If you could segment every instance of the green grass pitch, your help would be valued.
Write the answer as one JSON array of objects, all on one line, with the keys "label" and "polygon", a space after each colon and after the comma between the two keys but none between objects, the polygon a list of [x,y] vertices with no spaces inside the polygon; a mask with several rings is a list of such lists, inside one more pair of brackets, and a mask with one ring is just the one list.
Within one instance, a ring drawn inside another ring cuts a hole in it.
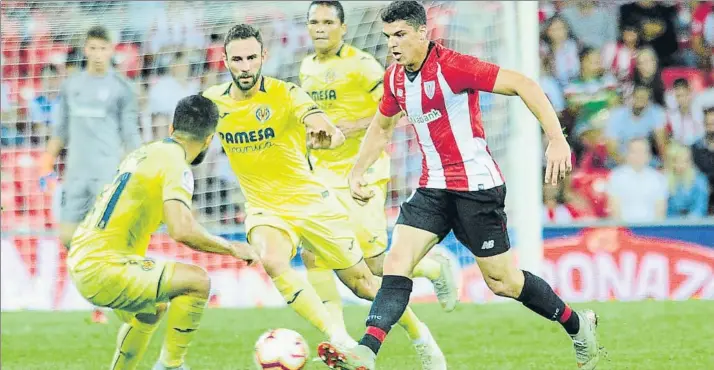
[{"label": "green grass pitch", "polygon": [[[544,320],[517,304],[506,303],[490,305],[460,305],[454,312],[446,314],[436,305],[415,305],[414,310],[429,326],[446,356],[451,370],[575,369],[570,340],[559,325]],[[609,354],[609,361],[603,361],[599,369],[666,370],[714,369],[714,301],[659,302],[648,301],[636,303],[597,303],[574,306],[594,308],[601,317],[599,335]],[[113,353],[118,321],[112,314],[109,325],[87,324],[88,312],[20,312],[2,314],[2,370],[63,369],[67,370],[106,369]],[[285,327],[300,331],[309,341],[313,353],[322,336],[288,308],[239,310],[211,309],[206,313],[202,326],[188,355],[188,364],[197,370],[252,370],[252,347],[258,336],[268,328]],[[390,334],[379,357],[378,368],[386,370],[419,370],[420,366],[403,330],[396,327]],[[351,333],[356,337],[361,334],[368,307],[347,307],[345,316]],[[163,335],[163,326],[155,336],[140,369],[150,369],[158,355]],[[320,363],[309,363],[308,369],[327,368]]]}]

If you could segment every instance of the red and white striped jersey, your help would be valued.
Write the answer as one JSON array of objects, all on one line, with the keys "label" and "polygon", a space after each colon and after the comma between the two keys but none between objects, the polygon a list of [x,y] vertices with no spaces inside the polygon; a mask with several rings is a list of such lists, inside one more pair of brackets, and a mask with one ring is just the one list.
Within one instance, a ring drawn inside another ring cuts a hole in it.
[{"label": "red and white striped jersey", "polygon": [[420,70],[412,80],[406,75],[404,66],[393,64],[385,71],[384,94],[379,106],[380,112],[389,118],[403,110],[415,130],[422,154],[422,173],[419,183],[419,187],[465,191],[474,191],[488,189],[504,184],[504,177],[488,150],[479,104],[479,91],[492,92],[500,66],[457,52],[434,43]]}]

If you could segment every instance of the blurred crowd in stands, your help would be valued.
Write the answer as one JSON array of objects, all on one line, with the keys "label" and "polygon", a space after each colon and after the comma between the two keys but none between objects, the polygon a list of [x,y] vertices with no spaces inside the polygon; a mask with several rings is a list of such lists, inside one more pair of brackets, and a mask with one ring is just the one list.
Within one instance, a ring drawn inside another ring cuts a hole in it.
[{"label": "blurred crowd in stands", "polygon": [[[63,79],[84,67],[83,44],[86,28],[99,22],[113,32],[116,45],[112,65],[134,83],[139,109],[139,126],[145,143],[167,135],[175,105],[181,98],[230,79],[222,60],[223,34],[236,23],[244,22],[259,25],[270,54],[262,69],[263,74],[296,83],[300,61],[310,50],[311,42],[305,26],[306,3],[259,2],[145,1],[112,2],[98,1],[3,1],[0,5],[0,22],[3,26],[0,50],[1,98],[2,196],[4,226],[22,225],[31,228],[52,228],[55,224],[60,188],[53,194],[46,194],[38,188],[34,162],[44,149],[57,117],[58,95]],[[244,218],[242,193],[219,142],[215,140],[213,147],[203,164],[193,169],[196,180],[194,205],[201,220],[208,224],[241,224]],[[360,41],[373,46],[372,53],[383,47],[381,30],[371,31],[371,24],[378,19],[379,6],[363,6],[356,20],[365,24],[355,24],[355,29],[367,26]],[[419,152],[415,142],[405,142],[391,149],[400,153],[411,153],[409,176],[400,176],[400,182],[415,182],[419,175]],[[405,157],[394,160],[399,168],[404,168]]]},{"label": "blurred crowd in stands", "polygon": [[549,1],[540,3],[541,39],[541,84],[558,112],[574,151],[575,170],[572,177],[559,187],[544,186],[544,221],[561,224],[579,220],[608,218],[634,223],[649,223],[667,219],[700,218],[713,214],[714,204],[710,195],[714,180],[714,92],[713,83],[714,14],[711,1],[653,1],[621,2],[609,1],[591,2]]},{"label": "blurred crowd in stands", "polygon": [[[712,51],[714,47],[714,1],[633,2],[605,1],[541,1],[539,15],[541,23],[541,84],[558,112],[574,151],[575,172],[559,187],[544,186],[544,222],[558,224],[608,218],[630,222],[655,222],[669,218],[701,218],[714,212],[714,197],[709,196],[714,177],[714,80]],[[44,217],[51,213],[52,199],[35,188],[29,162],[20,159],[43,151],[53,121],[59,87],[64,77],[82,68],[82,36],[86,25],[68,22],[71,32],[48,21],[95,18],[100,14],[119,23],[114,65],[136,84],[141,130],[145,142],[165,136],[176,102],[182,97],[228,79],[221,60],[223,31],[238,21],[260,23],[270,54],[262,73],[295,82],[301,57],[310,50],[310,41],[303,21],[286,14],[278,7],[241,7],[235,2],[220,3],[223,8],[210,13],[197,2],[134,1],[130,2],[79,1],[72,3],[53,1],[40,2],[4,1],[1,6],[2,39],[0,65],[2,77],[0,88],[3,208],[13,203],[16,216]],[[229,224],[242,223],[242,194],[218,144],[204,165],[196,169],[196,200],[206,220]],[[393,158],[393,187],[407,193],[420,174],[420,153],[412,134],[400,131],[390,148]],[[377,7],[360,15],[361,33],[377,39],[362,41],[380,51],[380,30],[370,28],[379,11]],[[451,14],[445,11],[431,18],[448,25]]]}]

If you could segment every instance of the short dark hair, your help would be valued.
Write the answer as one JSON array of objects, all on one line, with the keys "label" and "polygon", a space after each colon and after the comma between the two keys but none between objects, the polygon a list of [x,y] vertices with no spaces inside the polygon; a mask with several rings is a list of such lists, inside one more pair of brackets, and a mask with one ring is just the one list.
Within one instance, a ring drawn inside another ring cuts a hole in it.
[{"label": "short dark hair", "polygon": [[683,78],[679,78],[675,80],[673,84],[673,88],[679,88],[677,87],[685,88],[689,89],[690,87],[689,81],[687,79]]},{"label": "short dark hair", "polygon": [[312,1],[308,9],[308,20],[309,18],[309,13],[310,9],[314,6],[325,6],[334,8],[341,23],[344,23],[345,21],[344,9],[342,5],[339,1]]},{"label": "short dark hair", "polygon": [[391,23],[402,20],[408,24],[415,28],[426,25],[427,21],[425,8],[418,1],[393,1],[382,11],[381,20],[385,23]]},{"label": "short dark hair", "polygon": [[579,61],[582,63],[583,60],[591,54],[592,54],[599,51],[598,50],[594,48],[587,46],[585,46],[580,50],[579,55]]},{"label": "short dark hair", "polygon": [[250,25],[246,24],[239,24],[232,27],[228,32],[225,37],[224,42],[224,50],[231,41],[236,40],[243,40],[251,38],[255,38],[259,43],[262,50],[263,44],[262,36],[260,30]]},{"label": "short dark hair", "polygon": [[202,140],[214,133],[218,123],[219,115],[218,107],[213,101],[201,95],[190,95],[180,100],[175,108],[173,120],[173,129],[177,132],[189,135],[191,139],[198,140]]},{"label": "short dark hair", "polygon": [[111,38],[108,31],[105,27],[101,26],[92,26],[88,31],[86,37],[87,40],[92,39],[99,39],[104,41],[111,42]]}]

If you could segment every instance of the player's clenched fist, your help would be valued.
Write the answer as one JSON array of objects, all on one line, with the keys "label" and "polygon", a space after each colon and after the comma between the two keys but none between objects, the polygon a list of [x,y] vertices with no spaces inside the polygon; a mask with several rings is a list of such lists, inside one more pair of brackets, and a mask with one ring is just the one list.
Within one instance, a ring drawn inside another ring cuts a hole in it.
[{"label": "player's clenched fist", "polygon": [[557,185],[559,179],[563,179],[565,176],[569,175],[572,170],[571,149],[564,136],[557,138],[550,141],[546,150],[546,156],[547,162],[544,182],[554,185]]},{"label": "player's clenched fist", "polygon": [[367,188],[368,183],[365,180],[361,175],[351,175],[348,181],[349,183],[351,193],[354,200],[361,204],[364,204],[375,195],[373,190]]},{"label": "player's clenched fist", "polygon": [[243,260],[250,266],[257,262],[259,260],[259,256],[255,248],[251,245],[247,243],[239,242],[233,242],[232,245],[232,251],[231,253],[235,258]]},{"label": "player's clenched fist", "polygon": [[319,113],[317,114],[311,114],[304,119],[307,135],[308,147],[312,149],[333,149],[343,144],[345,140],[344,134],[336,127],[332,124],[324,113]]},{"label": "player's clenched fist", "polygon": [[341,131],[337,129],[329,130],[331,133],[326,130],[319,129],[315,130],[308,128],[307,130],[308,142],[308,146],[313,149],[332,149],[339,146],[343,144],[345,140],[345,136]]}]

